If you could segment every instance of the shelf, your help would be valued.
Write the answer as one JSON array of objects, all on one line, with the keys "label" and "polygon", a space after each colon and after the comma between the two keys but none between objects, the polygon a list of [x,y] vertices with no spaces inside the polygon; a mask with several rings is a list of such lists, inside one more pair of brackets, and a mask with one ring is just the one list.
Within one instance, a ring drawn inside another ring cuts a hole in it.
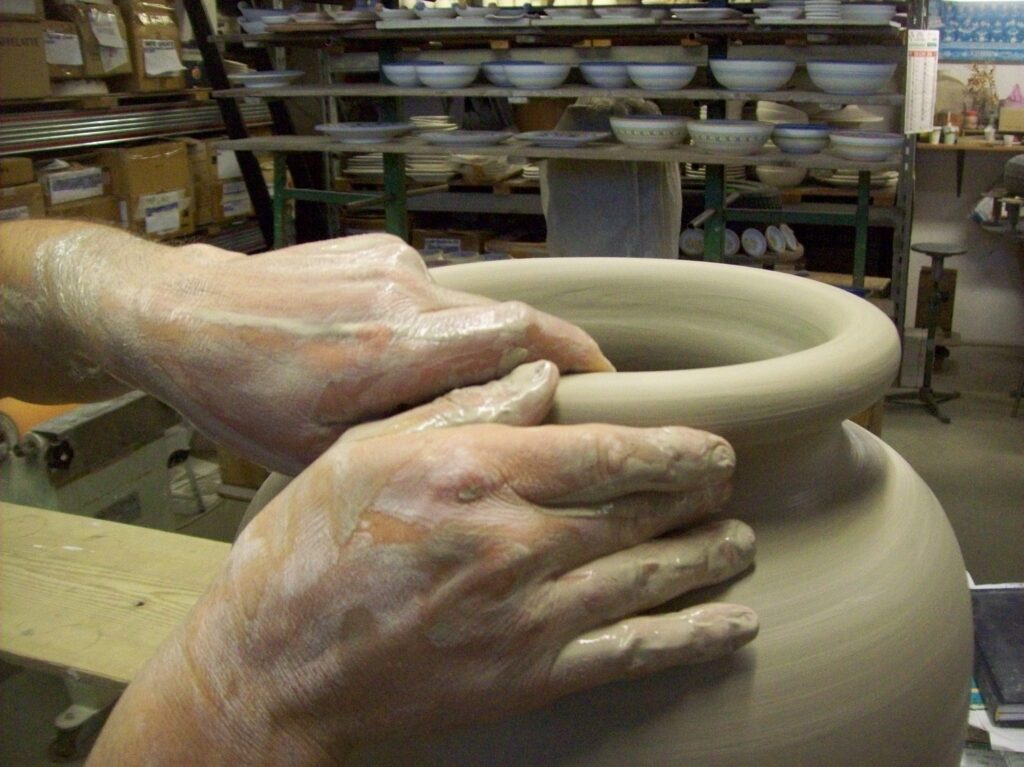
[{"label": "shelf", "polygon": [[[183,104],[134,106],[92,111],[57,110],[45,112],[35,111],[18,114],[6,109],[0,119],[0,155],[27,154],[104,145],[137,139],[178,134],[223,131],[224,126],[217,104],[208,100]],[[270,120],[266,105],[258,102],[239,105],[244,117],[250,125],[268,124]]]},{"label": "shelf", "polygon": [[366,98],[441,97],[532,98],[563,98],[572,99],[597,96],[620,98],[643,98],[652,100],[729,101],[765,100],[792,103],[854,103],[868,105],[901,105],[904,100],[903,94],[889,93],[860,96],[840,96],[817,91],[792,90],[749,92],[730,91],[718,88],[693,88],[678,90],[648,90],[636,88],[606,89],[583,85],[564,85],[558,88],[538,90],[523,90],[491,85],[478,85],[455,89],[443,89],[420,87],[403,87],[379,83],[362,84],[296,85],[272,88],[239,88],[215,91],[213,95],[218,98],[248,99],[253,98],[271,99],[313,97]]},{"label": "shelf", "polygon": [[1001,144],[992,144],[982,141],[963,140],[954,145],[939,144],[917,143],[917,151],[962,152],[1005,153],[1019,154],[1024,153],[1024,145],[1018,144],[1007,146]]},{"label": "shelf", "polygon": [[682,146],[665,149],[641,149],[618,143],[603,142],[572,149],[542,147],[511,143],[480,147],[440,147],[415,138],[379,143],[341,143],[321,136],[270,136],[218,142],[218,146],[224,149],[261,152],[326,152],[334,154],[356,154],[378,152],[407,155],[412,154],[469,153],[476,155],[524,157],[530,159],[564,159],[649,162],[685,162],[709,165],[768,165],[772,166],[874,171],[899,170],[899,160],[883,162],[859,163],[826,154],[804,155],[784,154],[776,149],[767,149],[759,154],[738,156],[717,154],[698,150],[690,146]]}]

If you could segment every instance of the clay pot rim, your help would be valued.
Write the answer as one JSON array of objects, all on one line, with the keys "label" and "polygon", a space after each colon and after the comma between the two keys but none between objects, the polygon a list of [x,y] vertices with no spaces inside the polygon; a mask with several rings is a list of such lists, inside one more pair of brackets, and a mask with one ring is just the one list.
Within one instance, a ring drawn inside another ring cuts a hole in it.
[{"label": "clay pot rim", "polygon": [[[567,319],[599,303],[613,309],[620,296],[635,294],[643,297],[643,310],[654,316],[685,318],[688,305],[696,303],[725,307],[717,322],[728,322],[731,307],[773,316],[777,332],[790,321],[805,335],[818,339],[799,350],[749,362],[683,370],[592,374],[564,377],[559,386],[552,420],[563,423],[602,421],[650,426],[678,423],[712,430],[738,442],[776,441],[823,428],[854,415],[879,400],[894,379],[899,363],[899,340],[892,321],[868,302],[835,287],[795,276],[742,267],[702,262],[617,258],[568,258],[519,260],[450,266],[432,273],[441,285],[506,300],[523,300]],[[680,322],[681,334],[693,329]],[[801,343],[795,331],[791,343]]]}]

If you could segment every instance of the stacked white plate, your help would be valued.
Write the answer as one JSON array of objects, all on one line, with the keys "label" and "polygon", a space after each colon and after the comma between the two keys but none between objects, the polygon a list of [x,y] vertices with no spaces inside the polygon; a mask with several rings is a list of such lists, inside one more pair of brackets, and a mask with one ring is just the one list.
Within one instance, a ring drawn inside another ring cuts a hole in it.
[{"label": "stacked white plate", "polygon": [[[845,169],[832,172],[825,170],[812,170],[810,174],[812,179],[831,186],[853,188],[857,187],[859,183],[858,171]],[[894,186],[898,181],[899,175],[898,171],[872,171],[871,175],[870,188],[882,188]]]},{"label": "stacked white plate", "polygon": [[347,177],[357,180],[372,181],[379,181],[383,179],[383,155],[379,153],[370,153],[351,156],[347,161],[343,173]]},{"label": "stacked white plate", "polygon": [[535,164],[528,164],[523,168],[522,175],[524,179],[535,180],[539,180],[540,174],[539,166]]},{"label": "stacked white plate", "polygon": [[452,131],[458,129],[458,125],[450,119],[449,115],[423,115],[421,116],[413,116],[408,119],[414,126],[417,132],[425,132]]},{"label": "stacked white plate", "polygon": [[458,163],[447,154],[419,154],[406,156],[406,175],[417,182],[428,183],[441,183],[449,180],[458,175]]},{"label": "stacked white plate", "polygon": [[[744,166],[740,165],[731,164],[725,166],[725,177],[727,181],[736,181],[745,180],[746,176]],[[690,163],[686,163],[684,167],[684,175],[688,178],[705,179],[705,166]]]},{"label": "stacked white plate", "polygon": [[804,14],[807,19],[813,21],[840,21],[842,17],[840,0],[804,0]]},{"label": "stacked white plate", "polygon": [[791,123],[806,123],[810,121],[807,112],[783,103],[768,101],[758,101],[756,105],[755,118],[758,121],[776,124]]}]

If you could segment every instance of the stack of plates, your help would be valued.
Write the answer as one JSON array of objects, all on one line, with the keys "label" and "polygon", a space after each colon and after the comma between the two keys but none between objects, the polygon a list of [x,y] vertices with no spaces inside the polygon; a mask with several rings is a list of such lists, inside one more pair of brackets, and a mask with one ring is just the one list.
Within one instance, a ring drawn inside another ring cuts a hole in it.
[{"label": "stack of plates", "polygon": [[[844,170],[833,171],[821,170],[812,170],[810,176],[816,181],[832,186],[853,188],[858,186],[858,170]],[[883,188],[893,186],[898,182],[899,175],[897,171],[871,171],[871,188]]]},{"label": "stack of plates", "polygon": [[804,4],[804,0],[768,0],[768,5],[772,8],[798,8],[803,10]]},{"label": "stack of plates", "polygon": [[453,160],[458,164],[458,168],[464,179],[471,183],[495,183],[515,175],[521,171],[523,166],[510,164],[507,157],[503,157],[472,155],[454,155]]},{"label": "stack of plates", "polygon": [[808,20],[817,21],[840,21],[842,18],[840,0],[804,0],[804,15]]},{"label": "stack of plates", "polygon": [[540,170],[538,165],[534,164],[528,164],[523,168],[522,175],[524,179],[535,180],[539,180],[540,176]]},{"label": "stack of plates", "polygon": [[409,121],[414,125],[417,132],[424,132],[428,131],[432,132],[456,130],[459,126],[450,119],[449,115],[422,115],[410,117]]},{"label": "stack of plates", "polygon": [[[725,166],[725,177],[727,181],[734,181],[745,180],[746,176],[744,166],[740,165],[730,164]],[[684,167],[684,174],[686,178],[705,179],[705,169],[704,165],[698,164],[686,163]]]},{"label": "stack of plates", "polygon": [[379,152],[352,156],[347,160],[343,174],[347,177],[359,180],[372,181],[379,181],[383,179],[383,155]]}]

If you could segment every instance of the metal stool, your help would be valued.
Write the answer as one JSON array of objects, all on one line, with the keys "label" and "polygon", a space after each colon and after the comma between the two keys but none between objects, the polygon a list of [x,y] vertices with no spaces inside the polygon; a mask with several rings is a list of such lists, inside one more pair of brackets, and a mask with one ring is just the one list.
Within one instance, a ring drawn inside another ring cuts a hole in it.
[{"label": "metal stool", "polygon": [[950,423],[950,419],[941,412],[938,405],[959,397],[961,392],[935,392],[931,385],[935,357],[936,333],[941,305],[949,296],[941,291],[940,285],[944,267],[944,258],[961,255],[967,252],[965,247],[941,243],[921,243],[910,245],[912,250],[931,257],[931,267],[932,291],[928,301],[927,312],[927,337],[926,356],[922,386],[914,391],[896,393],[886,397],[886,401],[896,404],[917,405],[925,407],[929,413],[945,424]]}]

